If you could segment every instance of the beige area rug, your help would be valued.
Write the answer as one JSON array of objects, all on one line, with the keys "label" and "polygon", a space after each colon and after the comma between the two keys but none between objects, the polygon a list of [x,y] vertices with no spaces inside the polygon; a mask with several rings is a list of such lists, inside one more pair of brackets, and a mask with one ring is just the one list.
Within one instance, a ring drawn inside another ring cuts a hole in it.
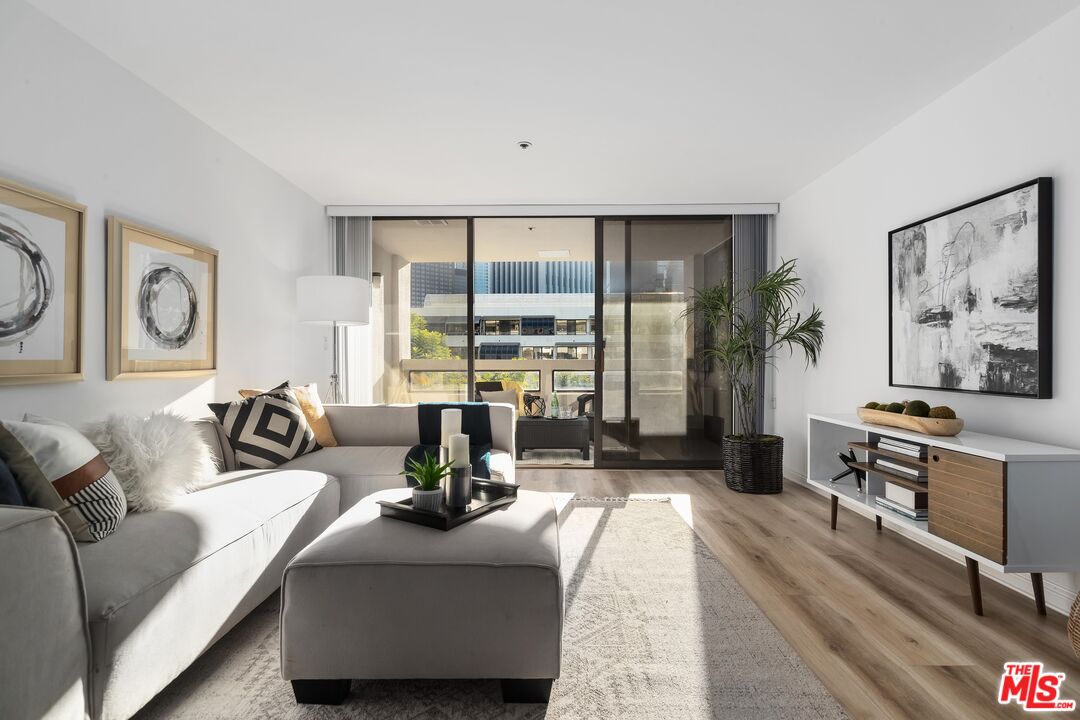
[{"label": "beige area rug", "polygon": [[714,555],[666,501],[576,500],[562,510],[560,533],[564,578],[567,584],[562,677],[555,683],[550,705],[502,705],[496,681],[355,681],[346,703],[340,707],[296,706],[289,683],[279,678],[277,595],[272,597],[217,644],[141,712],[139,719],[208,720],[212,718],[361,719],[549,718],[553,719],[661,718],[665,720],[709,718],[760,720],[799,718],[846,718],[844,711]]}]

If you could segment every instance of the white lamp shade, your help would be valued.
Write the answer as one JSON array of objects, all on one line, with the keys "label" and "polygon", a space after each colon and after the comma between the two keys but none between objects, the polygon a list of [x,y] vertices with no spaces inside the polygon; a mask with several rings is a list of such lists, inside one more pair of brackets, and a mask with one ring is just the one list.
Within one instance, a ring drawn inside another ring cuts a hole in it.
[{"label": "white lamp shade", "polygon": [[369,282],[360,278],[348,276],[304,276],[297,279],[298,320],[305,323],[349,325],[365,325],[369,323],[369,311],[371,299],[371,288]]}]

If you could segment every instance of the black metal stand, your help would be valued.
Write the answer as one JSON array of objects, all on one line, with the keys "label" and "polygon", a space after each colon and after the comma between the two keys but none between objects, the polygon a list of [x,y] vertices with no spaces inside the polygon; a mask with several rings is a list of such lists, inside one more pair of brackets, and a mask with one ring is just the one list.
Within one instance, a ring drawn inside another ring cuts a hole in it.
[{"label": "black metal stand", "polygon": [[858,461],[854,451],[849,451],[847,454],[837,452],[837,456],[845,466],[844,470],[830,478],[830,483],[835,483],[850,474],[854,476],[858,493],[863,491],[863,484],[866,478],[866,474],[864,470],[853,465]]}]

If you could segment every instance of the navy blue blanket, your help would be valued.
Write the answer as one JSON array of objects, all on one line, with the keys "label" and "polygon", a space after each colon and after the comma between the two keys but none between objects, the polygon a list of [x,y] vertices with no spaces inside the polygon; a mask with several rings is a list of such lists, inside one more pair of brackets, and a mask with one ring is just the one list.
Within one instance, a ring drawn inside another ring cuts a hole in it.
[{"label": "navy blue blanket", "polygon": [[[420,444],[411,448],[406,457],[406,469],[411,458],[422,462],[426,453],[438,457],[442,434],[441,421],[442,409],[453,408],[462,410],[462,422],[461,433],[469,435],[470,445],[470,461],[472,465],[474,477],[490,479],[490,456],[492,444],[489,403],[419,403],[418,408],[418,425]],[[410,478],[409,485],[416,484]]]},{"label": "navy blue blanket", "polygon": [[29,505],[23,491],[6,464],[0,459],[0,504],[6,505],[23,506]]}]

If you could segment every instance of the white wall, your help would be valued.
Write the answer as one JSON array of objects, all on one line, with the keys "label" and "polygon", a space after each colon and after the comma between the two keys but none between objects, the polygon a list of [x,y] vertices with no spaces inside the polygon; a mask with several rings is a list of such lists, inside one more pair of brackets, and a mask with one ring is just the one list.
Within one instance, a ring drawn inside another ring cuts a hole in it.
[{"label": "white wall", "polygon": [[[1080,427],[1075,418],[1080,399],[1080,332],[1076,312],[1080,304],[1080,250],[1077,213],[1080,178],[1080,11],[1074,11],[999,59],[782,203],[778,221],[778,255],[797,259],[809,290],[808,299],[824,308],[826,345],[819,368],[804,372],[802,362],[780,362],[776,379],[775,430],[787,438],[785,463],[790,475],[805,475],[806,412],[851,412],[866,401],[917,397],[954,407],[970,429],[1080,448]],[[1053,176],[1055,188],[1054,399],[1046,400],[1013,399],[888,387],[887,231],[1037,176]],[[1059,605],[1076,578],[1055,575],[1047,597]]]},{"label": "white wall", "polygon": [[[78,423],[117,411],[147,411],[168,406],[187,415],[207,415],[206,401],[234,398],[238,386],[265,386],[285,380],[326,382],[331,355],[322,348],[328,333],[319,326],[299,326],[295,316],[295,276],[329,271],[327,228],[322,207],[315,201],[179,107],[36,10],[16,0],[0,3],[0,175],[74,200],[88,206],[84,306],[84,382],[0,388],[0,418],[19,418],[28,411]],[[112,213],[198,241],[219,250],[218,370],[217,377],[181,380],[105,381],[105,218]]]}]

